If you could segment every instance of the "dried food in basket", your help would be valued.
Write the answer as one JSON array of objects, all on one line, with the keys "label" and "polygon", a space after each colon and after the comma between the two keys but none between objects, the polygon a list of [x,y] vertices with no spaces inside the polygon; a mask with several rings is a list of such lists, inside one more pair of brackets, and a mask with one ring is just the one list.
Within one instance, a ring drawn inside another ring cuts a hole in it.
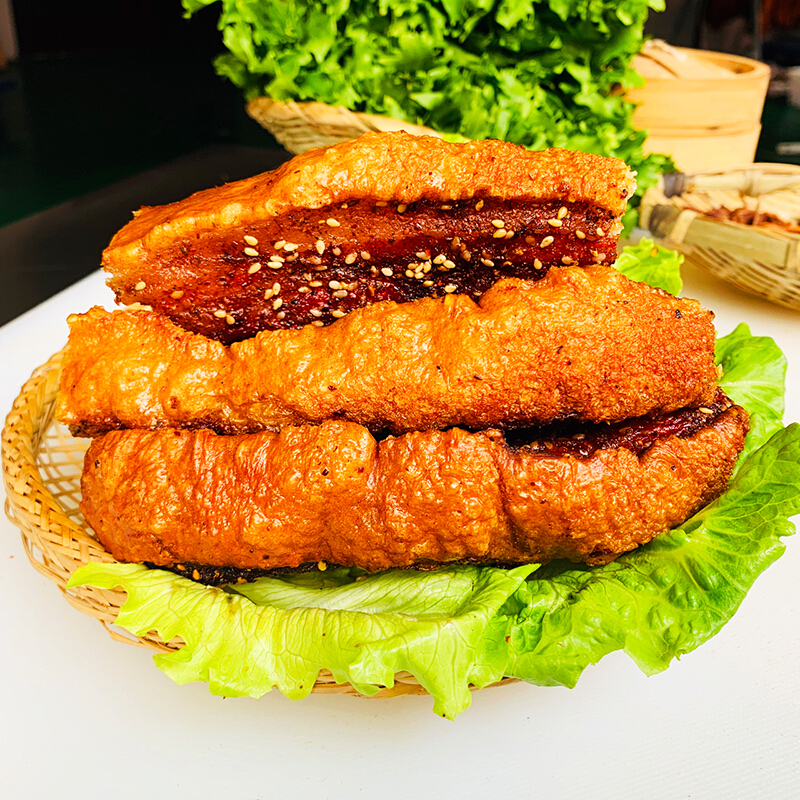
[{"label": "dried food in basket", "polygon": [[800,233],[797,229],[800,218],[800,168],[782,164],[756,164],[746,169],[685,175],[666,176],[661,186],[649,190],[643,199],[641,223],[664,245],[681,251],[689,261],[749,293],[790,308],[800,309]]}]

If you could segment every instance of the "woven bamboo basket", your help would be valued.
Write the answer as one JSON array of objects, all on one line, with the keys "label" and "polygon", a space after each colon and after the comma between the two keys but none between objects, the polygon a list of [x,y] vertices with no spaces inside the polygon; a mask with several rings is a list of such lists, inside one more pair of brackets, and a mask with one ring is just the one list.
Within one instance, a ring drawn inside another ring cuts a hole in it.
[{"label": "woven bamboo basket", "polygon": [[800,219],[800,167],[783,164],[755,164],[740,169],[691,175],[664,176],[659,185],[645,193],[640,210],[640,226],[649,230],[659,244],[682,251],[688,261],[751,294],[792,309],[800,310],[800,233],[749,225],[706,217],[707,212],[721,208],[732,210],[743,208],[762,213],[768,213],[796,225]]},{"label": "woven bamboo basket", "polygon": [[279,102],[267,97],[261,97],[248,102],[247,113],[271,133],[281,145],[295,155],[313,148],[331,145],[352,139],[372,130],[384,132],[402,130],[417,135],[442,136],[435,130],[396,119],[351,111],[343,107],[335,107],[319,102]]},{"label": "woven bamboo basket", "polygon": [[[57,353],[45,364],[37,369],[23,387],[6,420],[2,438],[3,476],[7,494],[5,509],[8,517],[20,529],[24,548],[33,566],[43,575],[56,584],[74,608],[99,620],[114,640],[160,652],[178,650],[184,643],[179,639],[164,643],[153,630],[143,637],[136,637],[113,624],[126,597],[125,592],[85,586],[66,590],[66,582],[78,568],[90,562],[114,563],[114,559],[102,546],[87,527],[80,510],[80,477],[88,441],[72,437],[67,429],[54,420],[54,410],[63,354]],[[426,694],[425,690],[409,672],[395,674],[393,687],[385,687],[372,697],[394,697],[407,694]],[[322,671],[312,691],[316,693],[362,695],[349,684],[337,684],[329,672]],[[513,680],[506,678],[494,685],[509,683]]]}]

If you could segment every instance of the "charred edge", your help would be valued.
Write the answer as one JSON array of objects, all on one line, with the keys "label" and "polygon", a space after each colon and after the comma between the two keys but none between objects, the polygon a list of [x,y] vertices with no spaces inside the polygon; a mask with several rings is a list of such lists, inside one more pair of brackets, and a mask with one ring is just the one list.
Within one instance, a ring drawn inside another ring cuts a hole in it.
[{"label": "charred edge", "polygon": [[[143,562],[148,569],[159,569],[169,571],[180,576],[208,586],[218,586],[248,583],[263,577],[278,577],[320,571],[319,562],[304,563],[296,567],[279,567],[270,569],[242,568],[231,566],[218,566],[185,561],[178,564],[166,565],[159,565],[152,562]],[[412,565],[391,568],[395,570],[433,571],[450,566],[466,566],[466,565],[509,569],[517,567],[521,563],[502,562],[490,560],[469,559],[446,562],[424,561]],[[324,568],[328,570],[351,568],[327,562]]]},{"label": "charred edge", "polygon": [[686,408],[663,415],[650,415],[608,425],[589,425],[565,422],[541,428],[527,428],[505,432],[505,444],[511,451],[524,450],[530,453],[546,455],[552,457],[571,456],[582,459],[589,458],[598,450],[625,448],[640,456],[658,440],[672,436],[687,438],[703,429],[712,426],[720,415],[734,404],[718,387],[713,404],[697,408]]}]

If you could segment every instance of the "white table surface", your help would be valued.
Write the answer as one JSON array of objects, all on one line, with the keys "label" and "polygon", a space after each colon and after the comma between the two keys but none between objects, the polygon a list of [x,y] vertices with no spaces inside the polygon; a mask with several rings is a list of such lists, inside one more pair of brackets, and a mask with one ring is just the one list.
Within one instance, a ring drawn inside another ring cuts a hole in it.
[{"label": "white table surface", "polygon": [[[412,696],[383,700],[314,695],[301,702],[289,701],[275,691],[259,700],[213,698],[202,683],[178,687],[154,667],[149,652],[112,641],[97,621],[71,608],[56,587],[29,566],[16,528],[4,518],[0,522],[0,798],[170,798],[421,797],[488,798],[509,796],[553,798],[800,798],[800,537],[787,539],[787,553],[759,579],[735,617],[718,636],[659,675],[647,678],[619,652],[587,670],[574,690],[515,684],[475,693],[472,706],[453,723],[432,715],[429,698]],[[100,275],[95,274],[0,329],[0,407],[7,410],[29,373],[65,343],[67,314],[98,304],[114,305]],[[756,334],[773,336],[790,358],[786,421],[800,420],[800,314],[753,299],[698,271],[685,269],[685,292],[716,311],[720,335],[746,320]]]}]

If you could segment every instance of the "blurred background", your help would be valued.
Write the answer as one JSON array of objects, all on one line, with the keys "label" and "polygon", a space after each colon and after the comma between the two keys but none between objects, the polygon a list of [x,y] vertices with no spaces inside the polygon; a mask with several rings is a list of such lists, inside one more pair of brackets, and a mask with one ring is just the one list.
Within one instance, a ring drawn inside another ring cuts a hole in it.
[{"label": "blurred background", "polygon": [[[246,115],[241,90],[215,73],[211,60],[223,50],[216,6],[200,9],[186,20],[179,0],[139,0],[136,4],[89,0],[0,0],[0,263],[6,291],[0,309],[0,324],[94,269],[110,233],[123,224],[138,205],[170,202],[198,189],[271,168],[287,157],[271,135]],[[665,12],[651,12],[644,31],[671,44],[745,55],[771,64],[772,76],[755,160],[800,163],[800,112],[787,97],[792,67],[800,65],[800,4],[795,0],[667,0]]]}]

